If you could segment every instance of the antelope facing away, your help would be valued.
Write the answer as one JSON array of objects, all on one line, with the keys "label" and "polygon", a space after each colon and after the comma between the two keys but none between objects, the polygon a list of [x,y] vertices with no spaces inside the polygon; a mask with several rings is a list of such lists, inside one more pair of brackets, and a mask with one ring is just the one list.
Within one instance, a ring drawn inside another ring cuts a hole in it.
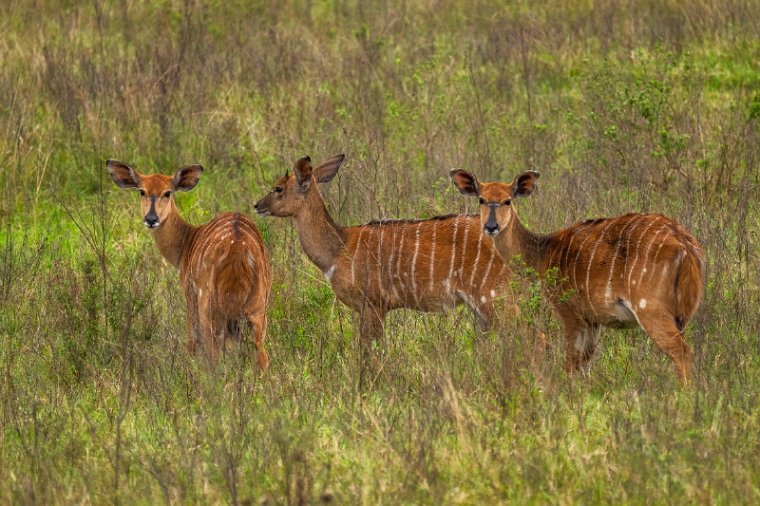
[{"label": "antelope facing away", "polygon": [[259,231],[249,217],[239,213],[223,213],[202,226],[193,226],[182,219],[175,204],[173,196],[176,191],[190,191],[198,182],[203,168],[199,165],[190,165],[179,169],[174,176],[140,174],[127,164],[114,160],[108,160],[106,166],[111,177],[119,187],[138,189],[144,224],[152,231],[155,242],[164,258],[178,270],[188,309],[188,350],[193,353],[199,343],[210,360],[214,361],[227,338],[240,339],[240,321],[246,319],[251,326],[259,365],[264,370],[268,364],[268,355],[264,348],[264,342],[267,324],[266,311],[271,285],[271,268]]},{"label": "antelope facing away", "polygon": [[[598,343],[601,327],[630,328],[639,325],[672,360],[682,383],[689,379],[693,352],[682,336],[684,328],[694,315],[702,300],[704,273],[704,252],[697,240],[680,224],[660,214],[629,214],[618,217],[585,221],[547,235],[533,234],[522,225],[512,204],[513,198],[530,196],[536,186],[537,172],[529,171],[518,175],[511,184],[496,182],[480,182],[474,174],[461,170],[451,170],[451,178],[462,194],[480,197],[480,215],[484,233],[491,237],[499,253],[507,260],[519,255],[524,262],[541,276],[545,292],[563,325],[566,339],[567,369],[570,374],[580,368],[586,376],[590,371],[590,363]],[[558,279],[557,286],[551,287],[545,276],[552,269]]]},{"label": "antelope facing away", "polygon": [[272,190],[255,204],[256,211],[263,215],[294,218],[300,242],[309,259],[324,273],[339,300],[360,314],[360,333],[365,343],[383,335],[384,318],[390,309],[409,308],[424,311],[446,311],[463,302],[473,309],[482,330],[489,328],[495,312],[493,302],[496,297],[507,295],[510,272],[490,241],[482,238],[478,217],[465,215],[444,216],[425,220],[385,220],[352,227],[343,227],[336,224],[327,212],[318,184],[332,181],[345,157],[340,154],[313,169],[309,156],[300,159],[295,163],[293,175],[286,173],[276,181]]}]

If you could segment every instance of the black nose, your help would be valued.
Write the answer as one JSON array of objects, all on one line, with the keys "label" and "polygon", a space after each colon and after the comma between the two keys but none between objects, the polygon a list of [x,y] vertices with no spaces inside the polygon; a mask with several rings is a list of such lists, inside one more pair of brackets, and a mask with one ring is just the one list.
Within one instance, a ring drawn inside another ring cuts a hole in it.
[{"label": "black nose", "polygon": [[258,209],[259,204],[257,201],[254,205],[254,208],[257,209]]},{"label": "black nose", "polygon": [[492,225],[486,224],[484,227],[484,231],[489,235],[495,235],[499,230],[499,229],[498,225]]},{"label": "black nose", "polygon": [[155,228],[158,224],[159,220],[157,215],[153,214],[149,214],[145,216],[144,221],[145,225],[149,227],[150,228]]}]

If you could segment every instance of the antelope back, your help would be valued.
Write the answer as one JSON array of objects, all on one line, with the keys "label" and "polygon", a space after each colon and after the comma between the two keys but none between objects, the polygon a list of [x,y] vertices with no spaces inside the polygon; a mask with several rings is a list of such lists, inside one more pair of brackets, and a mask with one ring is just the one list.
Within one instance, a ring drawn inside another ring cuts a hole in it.
[{"label": "antelope back", "polygon": [[508,270],[489,239],[482,237],[478,216],[452,215],[425,220],[395,220],[372,222],[362,226],[347,228],[347,256],[350,260],[350,269],[344,273],[344,283],[352,285],[359,292],[375,298],[390,301],[391,307],[416,307],[433,310],[442,306],[453,306],[459,300],[475,305],[490,302],[508,278]]}]

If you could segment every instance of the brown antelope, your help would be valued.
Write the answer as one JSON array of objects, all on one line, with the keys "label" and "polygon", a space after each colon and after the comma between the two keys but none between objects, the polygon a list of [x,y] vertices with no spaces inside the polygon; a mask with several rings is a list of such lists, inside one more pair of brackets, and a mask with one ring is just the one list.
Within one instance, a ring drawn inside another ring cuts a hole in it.
[{"label": "brown antelope", "polygon": [[[462,194],[480,197],[480,215],[484,233],[491,237],[498,252],[507,260],[519,255],[524,262],[542,277],[545,291],[563,325],[566,339],[567,369],[570,374],[580,368],[586,376],[599,339],[601,327],[628,328],[639,325],[672,360],[682,382],[689,380],[693,352],[683,337],[683,331],[702,301],[704,273],[703,249],[693,236],[675,221],[658,214],[629,214],[618,217],[585,221],[547,235],[533,234],[522,225],[512,204],[513,198],[530,196],[536,186],[537,172],[529,171],[518,175],[511,184],[496,182],[481,182],[471,173],[461,170],[451,170],[451,178]],[[551,269],[557,278],[557,286],[551,287],[545,276]]]},{"label": "brown antelope", "polygon": [[108,160],[106,165],[112,179],[120,187],[137,189],[140,194],[141,212],[144,224],[152,231],[155,242],[164,258],[178,270],[188,309],[188,349],[193,353],[199,343],[210,360],[215,360],[226,338],[240,339],[240,320],[246,319],[252,328],[259,366],[265,370],[268,364],[268,355],[264,348],[264,342],[267,324],[266,311],[271,285],[271,268],[259,231],[249,217],[239,213],[223,213],[201,226],[190,225],[182,219],[174,202],[173,194],[178,191],[190,191],[198,182],[203,168],[199,165],[190,165],[179,169],[173,177],[159,174],[141,175],[127,164],[114,160]]},{"label": "brown antelope", "polygon": [[453,215],[421,220],[387,220],[371,222],[362,226],[343,227],[336,224],[327,211],[318,184],[332,181],[345,157],[340,154],[313,169],[309,156],[300,159],[295,163],[293,175],[286,173],[276,181],[272,190],[255,204],[256,211],[263,215],[294,218],[300,242],[309,259],[323,272],[339,300],[360,314],[360,334],[364,340],[382,337],[385,314],[391,309],[408,308],[424,311],[444,311],[463,303],[473,309],[482,330],[488,329],[494,314],[494,298],[508,294],[509,271],[490,241],[482,239],[478,216]]}]

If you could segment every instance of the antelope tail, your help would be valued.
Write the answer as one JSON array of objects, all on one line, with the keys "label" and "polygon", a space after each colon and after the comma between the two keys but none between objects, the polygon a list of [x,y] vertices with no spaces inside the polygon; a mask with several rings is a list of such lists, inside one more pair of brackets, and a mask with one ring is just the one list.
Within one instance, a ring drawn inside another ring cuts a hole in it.
[{"label": "antelope tail", "polygon": [[702,250],[699,246],[695,245],[688,241],[685,245],[685,254],[682,260],[677,273],[675,286],[676,300],[676,317],[678,328],[682,331],[686,324],[693,316],[700,304],[703,296],[703,284],[705,276],[705,269]]}]

